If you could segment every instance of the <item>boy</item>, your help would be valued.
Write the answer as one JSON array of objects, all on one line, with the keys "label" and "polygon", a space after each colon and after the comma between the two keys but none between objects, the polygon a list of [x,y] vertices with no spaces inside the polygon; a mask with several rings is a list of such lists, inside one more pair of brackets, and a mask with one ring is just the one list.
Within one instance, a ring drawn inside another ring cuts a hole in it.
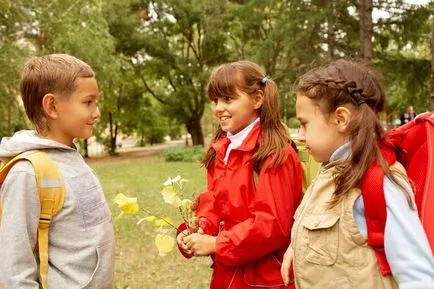
[{"label": "boy", "polygon": [[[89,65],[74,57],[63,54],[53,54],[31,59],[24,68],[21,83],[21,93],[27,116],[36,127],[36,131],[27,130],[18,132],[10,138],[4,138],[0,145],[0,158],[11,158],[23,152],[34,150],[44,151],[51,157],[64,179],[65,197],[63,209],[53,218],[49,231],[49,243],[47,285],[49,289],[68,288],[110,289],[112,284],[114,263],[114,234],[110,212],[100,184],[92,169],[85,163],[73,143],[74,138],[90,138],[93,127],[100,115],[97,105],[99,92],[94,73]],[[37,247],[37,231],[40,214],[40,203],[35,178],[35,172],[30,162],[20,161],[10,170],[0,190],[2,209],[0,232],[0,289],[41,289],[41,279],[38,267],[38,254],[34,252]]]}]

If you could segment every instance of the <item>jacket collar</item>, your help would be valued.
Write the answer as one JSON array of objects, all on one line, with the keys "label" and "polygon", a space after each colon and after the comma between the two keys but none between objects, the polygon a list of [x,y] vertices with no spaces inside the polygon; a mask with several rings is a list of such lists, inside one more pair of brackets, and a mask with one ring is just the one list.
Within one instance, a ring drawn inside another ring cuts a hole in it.
[{"label": "jacket collar", "polygon": [[[238,148],[237,148],[233,150],[248,151],[253,151],[256,146],[258,140],[260,135],[261,127],[260,123],[256,123],[258,124],[255,124],[251,131]],[[229,146],[230,142],[229,138],[226,136],[220,138],[214,142],[211,146],[215,149],[218,154],[223,153],[223,157],[226,150],[228,146]]]}]

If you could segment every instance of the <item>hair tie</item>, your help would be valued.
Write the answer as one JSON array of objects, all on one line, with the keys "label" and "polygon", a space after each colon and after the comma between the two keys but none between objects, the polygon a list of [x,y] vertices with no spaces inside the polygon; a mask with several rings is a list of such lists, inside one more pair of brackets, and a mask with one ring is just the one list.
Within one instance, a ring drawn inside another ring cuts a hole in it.
[{"label": "hair tie", "polygon": [[260,80],[260,84],[263,85],[265,85],[267,83],[268,79],[269,79],[267,75],[266,75]]},{"label": "hair tie", "polygon": [[362,104],[367,103],[367,99],[365,93],[364,93],[362,88],[357,88],[357,87],[355,82],[350,82],[348,85],[347,89],[350,96],[353,102],[358,106],[359,106]]}]

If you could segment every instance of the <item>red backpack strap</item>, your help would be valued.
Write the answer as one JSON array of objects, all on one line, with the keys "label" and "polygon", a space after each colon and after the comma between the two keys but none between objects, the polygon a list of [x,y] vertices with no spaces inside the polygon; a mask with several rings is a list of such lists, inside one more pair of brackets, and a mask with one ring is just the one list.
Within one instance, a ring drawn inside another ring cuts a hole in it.
[{"label": "red backpack strap", "polygon": [[[384,248],[384,234],[387,215],[386,208],[386,204],[383,186],[384,178],[384,172],[380,165],[376,162],[373,162],[366,172],[361,185],[362,196],[365,208],[365,215],[367,226],[368,244],[374,249],[380,269],[383,275],[387,275],[391,274],[390,267],[386,259]],[[392,146],[384,144],[379,144],[381,152],[389,165],[394,164],[396,157]]]}]

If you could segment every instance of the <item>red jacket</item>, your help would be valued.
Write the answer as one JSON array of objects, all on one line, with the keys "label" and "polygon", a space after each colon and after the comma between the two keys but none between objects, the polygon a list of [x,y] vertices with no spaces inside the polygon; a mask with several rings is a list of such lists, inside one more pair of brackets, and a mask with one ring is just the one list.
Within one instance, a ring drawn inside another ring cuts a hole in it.
[{"label": "red jacket", "polygon": [[[252,156],[260,135],[260,125],[256,125],[239,148],[232,150],[226,168],[223,160],[230,141],[225,137],[220,139],[212,145],[217,154],[216,163],[209,166],[208,173],[208,191],[201,194],[199,205],[196,214],[205,233],[217,236],[216,247],[216,253],[213,257],[214,263],[214,271],[211,285],[211,289],[273,288],[284,288],[280,272],[280,266],[283,255],[289,244],[293,217],[302,195],[302,175],[301,166],[296,153],[288,142],[286,149],[290,153],[283,165],[267,169],[271,158],[267,159],[262,166],[255,190]],[[292,285],[285,288],[294,288]]]}]

